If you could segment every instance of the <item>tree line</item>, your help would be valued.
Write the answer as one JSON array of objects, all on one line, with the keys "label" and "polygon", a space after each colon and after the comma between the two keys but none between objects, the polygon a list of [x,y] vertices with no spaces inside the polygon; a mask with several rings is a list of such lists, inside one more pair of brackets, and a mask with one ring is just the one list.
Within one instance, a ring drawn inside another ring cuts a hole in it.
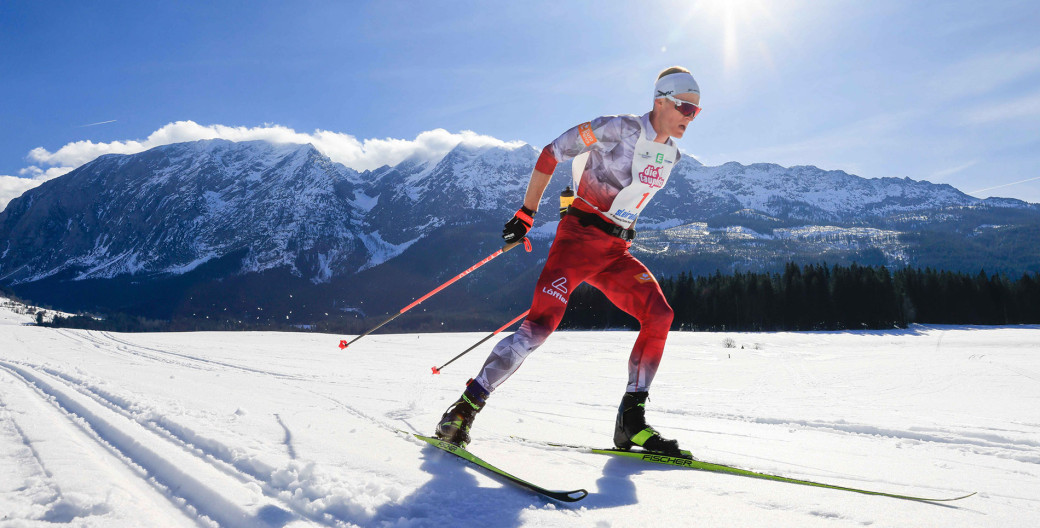
[{"label": "tree line", "polygon": [[[1040,323],[1040,274],[1026,274],[1014,279],[1002,274],[986,274],[984,270],[974,275],[933,269],[904,268],[891,271],[883,266],[828,266],[824,264],[799,265],[791,263],[778,273],[739,272],[727,275],[718,272],[707,276],[696,276],[687,272],[658,281],[675,313],[672,329],[684,330],[741,331],[881,329],[903,328],[913,323],[995,325]],[[616,309],[598,290],[585,286],[574,290],[563,328],[638,328],[637,321]]]},{"label": "tree line", "polygon": [[[695,331],[799,331],[904,328],[913,323],[991,325],[1040,324],[1040,273],[1025,274],[1017,278],[981,271],[975,275],[927,268],[903,268],[892,271],[884,267],[788,263],[781,273],[745,272],[699,276],[687,272],[658,281],[675,315],[671,329]],[[218,316],[156,320],[123,314],[107,314],[103,317],[58,317],[42,325],[128,332],[261,330],[310,331],[355,335],[372,326],[374,319],[325,320],[306,325],[292,325],[271,320],[252,323]],[[573,291],[560,329],[638,328],[638,321],[613,306],[602,293],[585,284]],[[387,332],[472,331],[496,327],[508,314],[439,311],[413,315]]]}]

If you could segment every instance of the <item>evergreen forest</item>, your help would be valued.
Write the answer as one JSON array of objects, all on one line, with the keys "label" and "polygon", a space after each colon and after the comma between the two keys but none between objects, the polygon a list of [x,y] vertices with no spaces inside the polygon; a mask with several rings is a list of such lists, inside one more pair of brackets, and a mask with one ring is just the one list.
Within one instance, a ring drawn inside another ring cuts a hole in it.
[{"label": "evergreen forest", "polygon": [[[657,280],[674,312],[672,330],[703,331],[800,331],[881,329],[904,328],[913,323],[983,325],[1040,324],[1040,274],[1029,273],[1013,278],[1003,274],[969,273],[913,268],[890,270],[883,266],[837,265],[788,263],[782,272],[743,272],[702,276],[686,273]],[[261,330],[312,331],[356,335],[374,326],[383,316],[322,321],[312,325],[291,325],[270,320],[252,324],[228,318],[212,317],[185,318],[163,321],[117,313],[98,316],[57,317],[45,326],[121,331]],[[583,284],[573,291],[560,329],[638,329],[638,321],[613,306],[601,292]],[[479,331],[497,327],[514,315],[493,310],[476,313],[472,311],[454,313],[440,311],[411,313],[380,332]]]},{"label": "evergreen forest", "polygon": [[[1040,274],[1026,274],[1013,279],[1001,274],[989,275],[982,271],[975,275],[930,269],[904,268],[892,271],[883,266],[829,266],[825,264],[798,265],[791,263],[780,273],[747,272],[724,275],[695,276],[688,273],[658,280],[674,312],[673,330],[742,331],[801,331],[903,328],[913,323],[985,325],[1040,324]],[[639,328],[633,318],[613,307],[602,293],[584,284],[572,294],[562,328]]]}]

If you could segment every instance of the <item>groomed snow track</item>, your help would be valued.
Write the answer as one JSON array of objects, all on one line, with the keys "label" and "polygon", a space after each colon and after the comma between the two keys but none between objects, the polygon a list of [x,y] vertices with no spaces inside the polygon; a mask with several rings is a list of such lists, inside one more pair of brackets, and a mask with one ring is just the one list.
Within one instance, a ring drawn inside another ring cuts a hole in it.
[{"label": "groomed snow track", "polygon": [[287,488],[279,489],[271,483],[272,469],[234,463],[230,450],[215,448],[185,430],[163,421],[135,415],[129,402],[120,401],[67,376],[0,360],[0,371],[18,380],[42,402],[47,403],[54,410],[44,419],[72,421],[81,433],[109,453],[112,462],[124,465],[167,499],[185,515],[201,526],[217,526],[229,528],[267,526],[352,526],[327,514],[309,512],[278,496],[295,491]]}]

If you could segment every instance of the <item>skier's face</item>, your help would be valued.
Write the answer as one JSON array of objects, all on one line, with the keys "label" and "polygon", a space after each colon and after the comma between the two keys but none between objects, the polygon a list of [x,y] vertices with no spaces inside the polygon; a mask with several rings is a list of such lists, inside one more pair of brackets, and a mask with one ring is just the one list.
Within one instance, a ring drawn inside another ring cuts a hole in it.
[{"label": "skier's face", "polygon": [[[656,132],[666,134],[671,137],[678,139],[682,137],[690,123],[694,119],[694,115],[686,116],[681,113],[673,102],[666,98],[659,98],[655,100],[655,106],[660,119],[659,123],[660,129]],[[698,105],[700,101],[700,95],[692,93],[685,93],[674,96],[675,98]]]}]

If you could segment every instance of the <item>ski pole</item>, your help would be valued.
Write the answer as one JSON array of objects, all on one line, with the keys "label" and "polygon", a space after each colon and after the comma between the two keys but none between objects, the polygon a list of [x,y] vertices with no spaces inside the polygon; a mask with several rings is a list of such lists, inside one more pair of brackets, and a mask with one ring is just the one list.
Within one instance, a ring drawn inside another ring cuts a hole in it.
[{"label": "ski pole", "polygon": [[495,252],[436,288],[420,298],[390,316],[377,325],[350,341],[345,340],[341,340],[339,348],[344,349],[358,340],[366,336],[397,318],[401,315],[434,295],[453,283],[495,258],[522,243],[524,244],[526,251],[531,252],[531,243],[526,237],[523,240],[507,244]]},{"label": "ski pole", "polygon": [[440,374],[441,370],[488,340],[515,323],[522,318],[528,315],[530,308],[497,330],[493,332],[450,360],[440,367],[432,367],[432,374]]}]

